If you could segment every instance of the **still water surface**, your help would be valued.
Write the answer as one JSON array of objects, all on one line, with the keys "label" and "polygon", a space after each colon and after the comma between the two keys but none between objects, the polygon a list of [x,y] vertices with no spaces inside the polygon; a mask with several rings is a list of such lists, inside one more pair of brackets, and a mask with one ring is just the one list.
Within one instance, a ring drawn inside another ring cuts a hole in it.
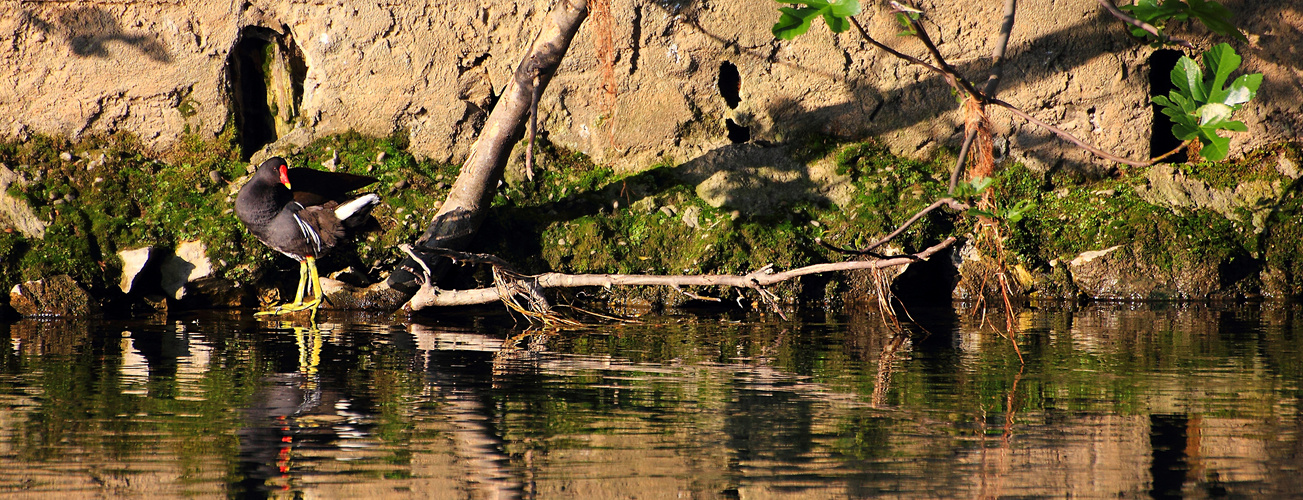
[{"label": "still water surface", "polygon": [[1303,328],[1298,305],[1094,305],[1079,310],[1053,304],[1020,311],[1015,322],[1023,365],[1009,340],[964,309],[911,310],[918,324],[897,335],[875,313],[809,314],[788,321],[760,316],[684,315],[643,318],[641,323],[530,335],[497,313],[398,322],[386,316],[327,314],[317,330],[256,320],[246,311],[124,321],[25,320],[0,326],[10,344],[0,351],[0,495],[15,497],[105,497],[514,498],[973,498],[977,497],[1194,498],[1298,497],[1303,494]]}]

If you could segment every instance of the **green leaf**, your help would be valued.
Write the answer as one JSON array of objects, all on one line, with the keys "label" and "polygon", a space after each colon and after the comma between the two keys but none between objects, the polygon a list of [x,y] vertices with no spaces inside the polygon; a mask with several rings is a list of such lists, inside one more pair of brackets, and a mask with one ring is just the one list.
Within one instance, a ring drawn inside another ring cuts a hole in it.
[{"label": "green leaf", "polygon": [[1202,70],[1194,60],[1186,56],[1182,56],[1172,70],[1170,76],[1173,83],[1181,93],[1198,101],[1206,101],[1207,92],[1203,88],[1203,74]]},{"label": "green leaf", "polygon": [[830,12],[835,16],[839,18],[844,18],[858,15],[861,11],[861,6],[857,0],[836,0],[827,4],[830,8]]},{"label": "green leaf", "polygon": [[849,21],[847,19],[833,15],[831,11],[826,11],[823,15],[825,21],[832,32],[837,33],[843,32],[849,29],[850,25]]},{"label": "green leaf", "polygon": [[1209,29],[1219,34],[1232,37],[1240,41],[1247,41],[1245,35],[1229,21],[1233,16],[1229,9],[1215,1],[1197,0],[1188,0],[1189,12],[1197,18]]},{"label": "green leaf", "polygon": [[1202,106],[1196,111],[1196,115],[1200,117],[1200,123],[1201,128],[1207,125],[1212,124],[1229,121],[1233,110],[1231,107],[1224,104],[1214,102]]},{"label": "green leaf", "polygon": [[1223,88],[1229,76],[1241,64],[1242,59],[1229,44],[1221,43],[1203,53],[1204,66],[1214,75],[1212,84],[1204,89],[1207,96],[1205,100],[1209,102],[1223,102],[1227,91]]},{"label": "green leaf", "polygon": [[1200,134],[1200,139],[1203,144],[1200,153],[1201,156],[1210,161],[1219,161],[1227,157],[1229,153],[1229,138],[1219,137],[1214,130],[1207,133]]},{"label": "green leaf", "polygon": [[806,5],[801,8],[783,7],[779,9],[781,15],[779,20],[772,28],[773,35],[780,39],[790,40],[807,32],[816,17],[822,17],[834,33],[844,32],[851,26],[847,17],[857,15],[861,10],[858,0],[779,0],[775,0],[780,3],[795,5]]},{"label": "green leaf", "polygon": [[785,7],[779,9],[782,15],[779,20],[772,29],[774,36],[780,39],[791,40],[798,36],[807,32],[810,27],[812,21],[819,13],[818,9],[810,8],[806,8],[798,9]]},{"label": "green leaf", "polygon": [[1250,100],[1256,95],[1256,91],[1262,81],[1263,75],[1255,73],[1255,74],[1242,75],[1235,80],[1227,90],[1226,96],[1222,102],[1237,109]]}]

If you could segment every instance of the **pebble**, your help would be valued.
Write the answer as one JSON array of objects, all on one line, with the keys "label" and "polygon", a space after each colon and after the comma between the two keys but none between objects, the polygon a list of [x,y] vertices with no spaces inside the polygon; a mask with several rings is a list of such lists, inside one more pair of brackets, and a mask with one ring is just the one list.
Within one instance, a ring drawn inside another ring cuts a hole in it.
[{"label": "pebble", "polygon": [[73,156],[71,153],[67,152],[61,152],[59,156],[62,160],[66,162],[70,162],[73,160]]},{"label": "pebble", "polygon": [[215,184],[221,183],[223,179],[222,175],[219,171],[215,170],[211,170],[209,173],[210,180]]}]

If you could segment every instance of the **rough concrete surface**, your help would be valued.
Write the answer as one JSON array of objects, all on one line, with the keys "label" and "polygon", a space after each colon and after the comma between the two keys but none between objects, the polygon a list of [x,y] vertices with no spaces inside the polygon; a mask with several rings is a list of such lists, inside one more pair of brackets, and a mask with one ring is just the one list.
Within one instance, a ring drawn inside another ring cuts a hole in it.
[{"label": "rough concrete surface", "polygon": [[[487,111],[535,34],[551,1],[433,2],[314,2],[253,0],[233,3],[136,0],[41,2],[0,1],[0,88],[0,134],[20,138],[37,132],[72,136],[122,130],[140,135],[148,146],[163,153],[189,131],[210,139],[229,122],[249,128],[234,110],[250,104],[232,90],[257,79],[266,84],[277,148],[291,148],[323,135],[355,129],[365,134],[407,133],[415,154],[453,162],[464,158]],[[821,22],[795,41],[776,41],[770,32],[779,5],[771,1],[613,0],[610,26],[615,58],[605,78],[595,47],[597,21],[589,17],[541,104],[541,124],[551,140],[623,170],[641,169],[663,158],[683,163],[732,144],[724,120],[746,128],[750,141],[782,142],[812,132],[848,139],[877,137],[898,153],[925,157],[941,146],[956,148],[960,132],[958,107],[943,79],[869,46],[853,31],[834,36]],[[1128,36],[1123,26],[1090,0],[1020,3],[999,96],[1107,150],[1138,160],[1151,156],[1150,48]],[[1240,115],[1250,132],[1234,135],[1232,153],[1297,136],[1303,121],[1297,105],[1303,101],[1303,0],[1268,2],[1225,0],[1250,41],[1242,43],[1206,33],[1200,25],[1177,26],[1172,32],[1203,48],[1228,40],[1246,59],[1242,69],[1266,74],[1258,97]],[[1000,2],[948,2],[914,1],[926,14],[924,23],[950,62],[972,81],[985,81],[1000,15]],[[1010,146],[1011,156],[1040,168],[1106,165],[1006,112],[991,109],[996,134]],[[918,40],[902,37],[886,2],[867,2],[859,18],[874,37],[909,54],[925,55]],[[258,38],[272,41],[264,76],[235,70],[235,60],[258,51],[238,51],[237,45]],[[737,102],[726,102],[718,81],[725,61],[738,69]],[[602,87],[614,82],[614,100]]]}]

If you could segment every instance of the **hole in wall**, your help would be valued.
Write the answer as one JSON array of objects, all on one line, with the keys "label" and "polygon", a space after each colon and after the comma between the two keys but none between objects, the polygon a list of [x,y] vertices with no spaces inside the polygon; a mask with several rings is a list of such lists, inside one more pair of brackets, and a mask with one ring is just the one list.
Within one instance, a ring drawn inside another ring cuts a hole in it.
[{"label": "hole in wall", "polygon": [[243,29],[228,58],[227,69],[228,81],[237,139],[245,160],[292,129],[299,115],[307,69],[306,61],[292,37],[264,27],[250,26]]},{"label": "hole in wall", "polygon": [[736,109],[740,101],[741,76],[735,64],[725,61],[720,64],[718,83],[718,87],[721,95],[730,109]]},{"label": "hole in wall", "polygon": [[735,144],[748,142],[751,136],[749,127],[739,125],[731,119],[725,119],[725,125],[727,129],[727,135],[730,141]]},{"label": "hole in wall", "polygon": [[[1150,97],[1161,95],[1165,96],[1175,87],[1171,80],[1171,73],[1182,55],[1180,51],[1168,49],[1155,51],[1149,58],[1150,74],[1149,72]],[[1180,146],[1182,142],[1172,134],[1173,123],[1169,117],[1161,113],[1161,107],[1156,104],[1150,104],[1153,116],[1150,140],[1150,158],[1164,154]],[[1179,163],[1189,161],[1186,151],[1182,150],[1164,160],[1173,163]]]}]

